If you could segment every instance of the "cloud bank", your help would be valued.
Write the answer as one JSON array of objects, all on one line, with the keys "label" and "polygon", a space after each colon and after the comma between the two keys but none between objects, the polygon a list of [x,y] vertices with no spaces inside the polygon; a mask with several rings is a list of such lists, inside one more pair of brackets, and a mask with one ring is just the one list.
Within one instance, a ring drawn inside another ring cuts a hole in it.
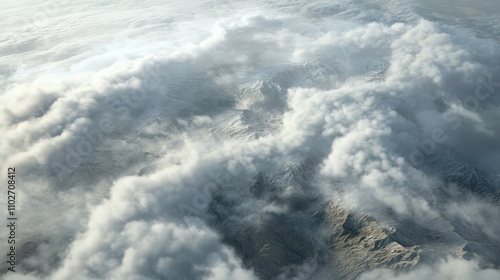
[{"label": "cloud bank", "polygon": [[[497,24],[494,14],[482,21],[468,14],[452,25],[449,14],[429,17],[424,4],[392,1],[367,5],[352,1],[298,3],[225,3],[221,1],[199,1],[188,8],[180,2],[145,1],[120,3],[88,1],[78,4],[53,1],[29,10],[6,4],[4,10],[16,15],[5,21],[6,38],[1,49],[5,61],[1,77],[0,124],[3,134],[0,166],[19,169],[19,216],[24,226],[20,228],[17,272],[3,275],[7,279],[214,279],[389,279],[394,278],[493,279],[500,264],[498,162],[500,48],[495,35],[484,35]],[[381,266],[392,271],[367,271]],[[348,253],[359,251],[360,258]],[[476,10],[488,13],[478,5]]]}]

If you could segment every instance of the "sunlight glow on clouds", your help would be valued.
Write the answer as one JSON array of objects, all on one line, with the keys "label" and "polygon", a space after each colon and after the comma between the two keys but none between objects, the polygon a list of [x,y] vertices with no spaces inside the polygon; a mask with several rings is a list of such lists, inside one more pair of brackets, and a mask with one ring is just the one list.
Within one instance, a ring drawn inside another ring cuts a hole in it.
[{"label": "sunlight glow on clouds", "polygon": [[[498,162],[500,47],[494,33],[486,39],[483,31],[498,27],[498,16],[489,14],[487,20],[462,15],[455,25],[450,21],[455,15],[442,13],[439,19],[421,13],[426,4],[403,1],[374,1],[369,6],[355,1],[338,1],[241,3],[218,1],[148,1],[83,1],[78,3],[25,1],[0,6],[7,17],[2,17],[0,120],[4,136],[0,144],[0,166],[19,169],[20,215],[25,226],[20,229],[19,262],[16,273],[4,275],[8,279],[307,279],[352,279],[361,275],[361,279],[494,279],[498,278],[500,194]],[[419,255],[420,263],[411,271],[363,271],[375,264],[335,260],[336,243],[363,233],[369,228],[391,233],[373,245],[379,249],[391,243]],[[327,205],[339,197],[350,211],[340,228],[350,233],[335,240]]]}]

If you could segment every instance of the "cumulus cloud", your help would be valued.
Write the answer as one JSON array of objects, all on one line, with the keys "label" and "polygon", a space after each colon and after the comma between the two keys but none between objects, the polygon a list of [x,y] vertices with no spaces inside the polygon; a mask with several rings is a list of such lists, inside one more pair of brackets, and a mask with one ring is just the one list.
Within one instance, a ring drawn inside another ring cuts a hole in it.
[{"label": "cumulus cloud", "polygon": [[448,260],[441,262],[434,267],[423,267],[409,273],[400,275],[396,275],[392,272],[384,271],[375,271],[367,273],[361,276],[360,279],[364,280],[375,279],[452,279],[462,280],[471,279],[485,279],[483,280],[497,279],[500,275],[498,270],[492,269],[482,269],[476,262],[457,259],[448,259]]},{"label": "cumulus cloud", "polygon": [[[339,260],[333,252],[342,246],[362,250],[357,238],[368,248],[387,248],[389,255],[404,251],[406,260],[415,252],[424,263],[450,255],[473,254],[482,263],[498,267],[498,190],[498,91],[498,41],[483,37],[473,24],[471,30],[421,15],[410,1],[398,6],[376,2],[369,7],[349,0],[293,4],[274,1],[259,4],[198,1],[188,9],[182,3],[157,1],[115,3],[90,1],[78,4],[53,1],[31,11],[8,7],[26,20],[11,20],[18,25],[1,51],[7,54],[0,98],[0,128],[5,132],[0,151],[2,169],[16,165],[20,182],[19,215],[26,227],[21,228],[19,273],[6,275],[6,279],[101,279],[274,279],[320,277],[329,278],[349,269],[355,278],[358,267],[376,267],[370,260]],[[460,277],[493,277],[498,271],[480,269],[477,263],[451,259],[432,268],[424,267],[403,275],[423,279],[432,275],[453,279],[456,266],[464,269]],[[398,278],[396,271],[364,274],[361,279]],[[387,268],[399,268],[396,261],[387,261]]]}]

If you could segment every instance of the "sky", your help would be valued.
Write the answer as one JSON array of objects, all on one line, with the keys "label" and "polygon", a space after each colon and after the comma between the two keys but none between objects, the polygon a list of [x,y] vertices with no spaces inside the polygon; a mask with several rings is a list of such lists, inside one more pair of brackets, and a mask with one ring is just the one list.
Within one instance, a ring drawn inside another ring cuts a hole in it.
[{"label": "sky", "polygon": [[[18,228],[16,273],[8,272],[4,261],[1,272],[4,279],[362,279],[496,279],[500,278],[500,171],[499,120],[500,88],[500,19],[495,1],[169,1],[22,1],[0,4],[0,127],[4,133],[0,145],[0,167],[16,167]],[[2,240],[7,240],[8,232],[1,230]],[[1,252],[7,249],[7,242],[0,243]],[[5,198],[0,207],[8,207]]]}]

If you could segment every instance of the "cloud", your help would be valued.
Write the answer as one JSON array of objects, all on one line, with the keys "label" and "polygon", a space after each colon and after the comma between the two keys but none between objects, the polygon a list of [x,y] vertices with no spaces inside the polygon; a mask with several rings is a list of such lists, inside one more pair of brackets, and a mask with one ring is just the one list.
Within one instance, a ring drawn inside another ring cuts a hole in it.
[{"label": "cloud", "polygon": [[397,275],[392,272],[384,271],[377,271],[369,272],[361,276],[360,279],[364,280],[379,279],[454,279],[460,280],[473,279],[482,279],[486,280],[493,279],[497,279],[500,275],[498,270],[492,269],[482,269],[476,262],[457,259],[448,259],[432,267],[430,266],[418,268],[414,271]]},{"label": "cloud", "polygon": [[[496,181],[498,118],[498,43],[431,19],[424,19],[406,3],[401,8],[376,2],[370,7],[347,1],[329,4],[318,1],[300,7],[274,0],[259,9],[251,4],[232,5],[205,0],[193,4],[191,14],[179,1],[165,5],[159,1],[113,3],[89,1],[81,4],[51,3],[40,11],[46,16],[17,29],[28,38],[10,37],[2,51],[8,54],[0,105],[0,128],[6,133],[1,144],[1,167],[14,166],[19,170],[20,214],[28,227],[21,229],[23,252],[18,274],[6,278],[68,279],[76,275],[85,279],[268,279],[313,274],[316,267],[334,273],[336,261],[328,259],[328,235],[322,230],[332,222],[322,218],[333,197],[339,197],[354,215],[368,215],[389,232],[387,244],[416,249],[439,259],[458,249],[476,254],[481,261],[496,265],[494,250],[487,247],[497,243],[498,222],[484,218],[498,215]],[[446,275],[451,266],[464,266],[464,273],[493,274],[494,270],[480,270],[474,262],[450,260],[435,268],[419,268],[409,275],[427,275],[432,272]],[[32,13],[11,8],[21,16]]]}]

